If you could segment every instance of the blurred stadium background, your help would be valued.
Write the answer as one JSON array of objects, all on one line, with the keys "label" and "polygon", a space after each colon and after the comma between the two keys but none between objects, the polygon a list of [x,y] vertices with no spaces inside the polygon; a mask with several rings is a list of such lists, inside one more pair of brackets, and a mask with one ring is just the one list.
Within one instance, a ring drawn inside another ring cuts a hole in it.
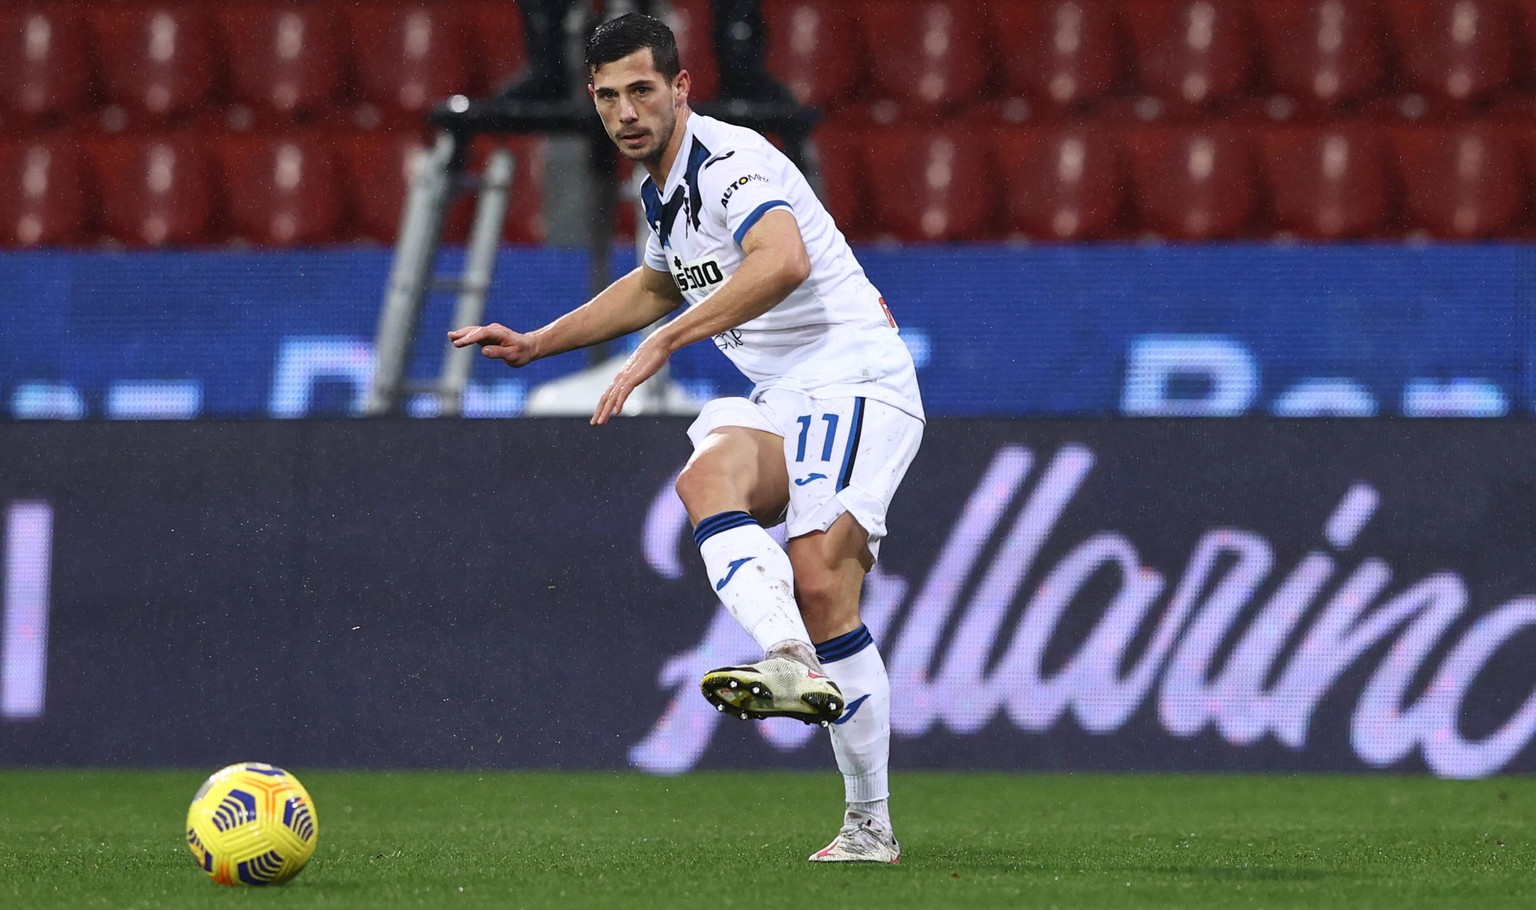
[{"label": "blurred stadium background", "polygon": [[[959,0],[765,0],[770,66],[802,102],[827,112],[816,136],[829,204],[854,239],[892,242],[1291,239],[1517,238],[1529,235],[1536,5],[1524,0]],[[425,139],[424,112],[449,94],[487,95],[523,66],[521,26],[513,0],[140,2],[121,0],[42,3],[9,0],[0,6],[3,59],[0,241],[10,247],[116,244],[133,249],[239,242],[264,248],[393,240],[403,193],[403,159]],[[545,139],[516,142],[525,162],[506,241],[528,245],[545,241]],[[719,78],[708,39],[709,0],[673,0],[670,12],[700,99],[711,99]]]},{"label": "blurred stadium background", "polygon": [[[897,761],[911,768],[1403,771],[1467,778],[1536,769],[1531,647],[1536,641],[1531,410],[1535,404],[1536,0],[764,0],[771,70],[821,116],[808,155],[826,199],[889,300],[918,361],[932,423],[866,604],[897,678]],[[4,3],[0,2],[0,501],[6,521],[1,763],[214,766],[249,757],[287,765],[564,768],[825,767],[801,730],[716,728],[691,679],[745,641],[715,615],[668,484],[686,456],[682,416],[636,418],[599,432],[567,420],[359,420],[412,159],[433,140],[426,113],[448,95],[488,96],[523,66],[520,21],[513,0],[93,0]],[[515,155],[515,182],[486,313],[512,325],[536,325],[585,299],[590,185],[567,136],[498,138]],[[579,726],[519,688],[512,667],[560,673],[555,660],[619,669],[634,700],[594,707]],[[570,356],[516,372],[481,362],[464,396],[466,416],[517,418],[539,386],[586,365]],[[705,0],[674,0],[667,11],[703,99],[717,83]],[[672,376],[694,400],[744,389],[724,359],[704,348],[676,357]],[[416,344],[430,370],[450,320],[447,300],[432,301]],[[623,206],[614,224],[614,270],[633,262],[633,213]],[[520,585],[504,602],[486,600],[477,566],[496,566]],[[449,218],[445,259],[461,256],[468,210]],[[431,417],[435,402],[416,396],[406,412]]]}]

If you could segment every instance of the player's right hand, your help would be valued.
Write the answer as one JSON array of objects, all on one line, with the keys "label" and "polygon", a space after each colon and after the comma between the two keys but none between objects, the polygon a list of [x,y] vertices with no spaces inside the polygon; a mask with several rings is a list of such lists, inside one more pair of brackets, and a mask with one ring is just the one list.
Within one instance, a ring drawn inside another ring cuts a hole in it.
[{"label": "player's right hand", "polygon": [[501,360],[513,367],[521,367],[538,358],[536,347],[530,335],[513,331],[500,324],[493,323],[485,326],[467,326],[448,332],[448,338],[456,348],[463,348],[475,343],[480,346],[482,356]]}]

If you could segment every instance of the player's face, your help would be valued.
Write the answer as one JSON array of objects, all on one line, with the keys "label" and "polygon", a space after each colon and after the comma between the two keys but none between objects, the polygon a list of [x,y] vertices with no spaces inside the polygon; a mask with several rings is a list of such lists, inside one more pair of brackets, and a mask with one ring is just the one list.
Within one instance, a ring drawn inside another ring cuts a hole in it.
[{"label": "player's face", "polygon": [[670,145],[681,108],[686,103],[690,77],[685,70],[669,83],[654,67],[651,50],[642,49],[616,61],[605,64],[593,72],[589,91],[606,130],[623,155],[633,161],[659,161]]}]

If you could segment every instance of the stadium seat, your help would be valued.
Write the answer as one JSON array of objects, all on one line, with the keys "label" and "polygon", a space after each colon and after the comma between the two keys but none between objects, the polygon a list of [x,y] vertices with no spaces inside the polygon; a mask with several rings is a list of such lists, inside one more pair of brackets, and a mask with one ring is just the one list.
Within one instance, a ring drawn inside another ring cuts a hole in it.
[{"label": "stadium seat", "polygon": [[215,181],[211,152],[205,139],[188,130],[159,135],[98,136],[89,143],[90,163],[101,198],[100,226],[107,237],[128,245],[152,247],[208,243],[217,240]]},{"label": "stadium seat", "polygon": [[1143,228],[1158,236],[1176,240],[1198,241],[1234,238],[1243,235],[1251,225],[1256,209],[1256,182],[1252,150],[1245,128],[1214,121],[1184,126],[1153,125],[1129,128],[1124,132],[1132,178],[1132,194]]},{"label": "stadium seat", "polygon": [[1124,60],[1114,10],[1107,0],[993,0],[991,7],[991,27],[999,47],[1006,49],[1000,56],[1004,91],[1046,106],[1067,107],[1090,102],[1115,90],[1123,79]]},{"label": "stadium seat", "polygon": [[[353,239],[390,244],[397,239],[416,159],[428,149],[427,140],[416,130],[365,130],[341,133],[333,137],[343,168],[342,184],[351,216],[350,233]],[[545,240],[542,188],[549,140],[533,135],[508,137],[479,137],[470,148],[469,167],[478,172],[492,147],[506,147],[514,153],[514,173],[502,239],[508,243],[539,244]],[[473,222],[475,196],[466,193],[449,208],[441,238],[448,244],[466,242]]]},{"label": "stadium seat", "polygon": [[1386,141],[1375,122],[1342,122],[1314,125],[1283,124],[1267,127],[1256,149],[1276,231],[1305,239],[1327,241],[1374,236],[1387,229],[1391,187],[1387,166]]},{"label": "stadium seat", "polygon": [[1249,90],[1255,70],[1251,22],[1247,3],[1240,0],[1121,0],[1120,8],[1128,31],[1136,84],[1140,91],[1174,105],[1201,108],[1243,96]]},{"label": "stadium seat", "polygon": [[1126,180],[1119,146],[1113,131],[1089,124],[1004,126],[994,131],[999,181],[1004,190],[1007,229],[1025,237],[1059,242],[1103,239],[1119,234],[1124,209]]},{"label": "stadium seat", "polygon": [[638,216],[637,210],[642,205],[637,193],[629,191],[636,186],[635,175],[637,171],[635,164],[619,155],[616,160],[616,182],[621,189],[612,224],[614,242],[633,242],[636,238],[636,230],[643,222],[643,217]]},{"label": "stadium seat", "polygon": [[670,0],[664,19],[675,34],[683,67],[689,72],[692,82],[690,97],[695,100],[711,100],[716,96],[719,86],[719,67],[714,53],[711,32],[713,18],[711,0]]},{"label": "stadium seat", "polygon": [[989,138],[959,124],[923,127],[906,124],[873,129],[865,137],[868,167],[861,178],[868,182],[871,175],[880,175],[870,188],[869,200],[873,226],[878,233],[901,241],[927,242],[984,240],[996,236],[994,211],[999,198],[998,183],[992,171]]},{"label": "stadium seat", "polygon": [[1384,27],[1375,0],[1266,0],[1252,5],[1269,89],[1309,107],[1327,110],[1371,97],[1382,90],[1386,72],[1382,35]]},{"label": "stadium seat", "polygon": [[[470,166],[477,170],[483,167],[486,158],[494,148],[504,148],[511,152],[513,159],[513,180],[502,238],[505,243],[538,244],[545,240],[543,183],[548,141],[545,137],[534,135],[515,136],[480,137],[472,148]],[[475,197],[467,196],[455,206],[451,219],[467,223],[472,221]],[[455,231],[464,230],[456,224]]]},{"label": "stadium seat", "polygon": [[1512,10],[1513,24],[1516,36],[1515,71],[1511,74],[1517,87],[1522,87],[1528,90],[1536,85],[1536,0],[1513,0]]},{"label": "stadium seat", "polygon": [[[1536,155],[1536,97],[1523,96],[1515,99],[1513,105],[1506,103],[1503,98],[1499,103],[1492,106],[1492,112],[1487,119],[1508,133],[1519,149],[1522,160],[1526,160],[1528,154]],[[1532,158],[1531,163],[1536,165],[1536,158]]]},{"label": "stadium seat", "polygon": [[461,14],[467,23],[470,57],[474,65],[471,94],[491,94],[511,81],[526,68],[526,46],[522,19],[515,3],[504,0],[472,0],[460,5]]},{"label": "stadium seat", "polygon": [[331,7],[292,0],[274,0],[216,6],[217,22],[229,77],[231,101],[248,106],[264,120],[282,121],[307,118],[328,113],[340,102],[348,68],[339,23]]},{"label": "stadium seat", "polygon": [[334,146],[329,138],[309,133],[255,133],[222,135],[217,144],[218,171],[232,236],[257,245],[283,247],[324,243],[337,239],[343,213],[343,197]]},{"label": "stadium seat", "polygon": [[26,138],[8,138],[0,141],[0,245],[22,247],[79,244],[87,239],[90,206],[78,136],[71,133],[49,133]]},{"label": "stadium seat", "polygon": [[1392,152],[1403,189],[1408,227],[1441,239],[1454,240],[1499,237],[1519,228],[1527,194],[1515,136],[1500,124],[1486,121],[1400,125],[1391,129]]},{"label": "stadium seat", "polygon": [[335,135],[335,141],[343,166],[343,185],[351,218],[350,227],[355,239],[381,243],[393,243],[397,237],[415,160],[428,149],[423,136],[418,130],[369,130]]},{"label": "stadium seat", "polygon": [[840,0],[780,0],[763,4],[767,44],[766,57],[769,69],[794,95],[801,104],[822,109],[834,109],[855,98],[862,53],[857,47],[858,36],[846,5]]},{"label": "stadium seat", "polygon": [[425,113],[432,105],[453,94],[474,91],[475,81],[469,56],[465,22],[454,5],[374,1],[342,5],[344,24],[352,44],[357,92],[364,103],[377,106],[385,123],[420,122],[419,115]]},{"label": "stadium seat", "polygon": [[867,50],[873,92],[877,97],[894,100],[917,112],[939,113],[948,107],[969,103],[985,94],[991,62],[984,14],[976,3],[952,0],[861,0],[857,9],[863,45]]},{"label": "stadium seat", "polygon": [[1513,21],[1507,0],[1387,0],[1387,17],[1407,90],[1463,103],[1480,101],[1506,87],[1511,82],[1514,51],[1512,36]]},{"label": "stadium seat", "polygon": [[79,14],[70,8],[38,6],[0,9],[0,112],[23,121],[35,123],[68,115],[87,108],[91,103],[94,69],[87,30]]},{"label": "stadium seat", "polygon": [[872,126],[866,119],[853,115],[827,117],[818,127],[812,137],[815,151],[816,174],[820,184],[819,197],[842,231],[848,239],[861,241],[874,238],[874,231],[869,223],[870,213],[868,197],[870,188],[869,169],[866,157]]},{"label": "stadium seat", "polygon": [[219,55],[210,18],[204,5],[161,2],[138,4],[97,4],[88,6],[96,51],[100,55],[108,101],[121,105],[131,114],[148,118],[152,122],[161,122],[197,112],[215,99],[219,78]]}]

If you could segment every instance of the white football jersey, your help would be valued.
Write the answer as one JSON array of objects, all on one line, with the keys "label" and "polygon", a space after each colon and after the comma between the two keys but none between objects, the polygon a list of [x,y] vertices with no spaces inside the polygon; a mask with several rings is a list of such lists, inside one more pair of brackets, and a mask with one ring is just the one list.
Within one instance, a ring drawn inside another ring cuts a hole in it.
[{"label": "white football jersey", "polygon": [[775,209],[790,210],[797,222],[812,267],[808,279],[774,309],[714,338],[714,342],[756,386],[755,394],[773,388],[795,389],[819,397],[866,397],[881,401],[921,419],[923,414],[913,361],[878,290],[871,284],[839,229],[794,164],[757,132],[692,112],[688,117],[679,152],[660,192],[649,176],[640,188],[650,232],[644,260],[650,268],[671,273],[690,307],[707,298],[741,264],[743,238],[764,214]]}]

